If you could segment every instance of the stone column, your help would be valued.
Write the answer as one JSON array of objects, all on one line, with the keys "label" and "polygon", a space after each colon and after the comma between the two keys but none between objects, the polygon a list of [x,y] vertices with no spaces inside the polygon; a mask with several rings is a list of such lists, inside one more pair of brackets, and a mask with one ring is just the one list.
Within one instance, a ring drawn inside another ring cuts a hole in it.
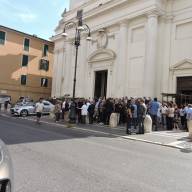
[{"label": "stone column", "polygon": [[127,21],[123,21],[120,23],[119,40],[119,52],[118,75],[118,82],[117,86],[118,92],[119,93],[118,96],[125,96],[126,90],[126,75],[127,63],[127,59],[128,49],[127,51],[128,45],[128,23]]},{"label": "stone column", "polygon": [[144,73],[145,71],[144,77],[145,75],[144,82],[144,90],[143,88],[144,95],[142,96],[146,96],[155,97],[156,89],[155,84],[156,86],[156,76],[157,70],[156,72],[157,66],[157,44],[158,26],[158,14],[153,12],[148,14],[148,18],[146,28],[147,37],[146,42],[146,59]]}]

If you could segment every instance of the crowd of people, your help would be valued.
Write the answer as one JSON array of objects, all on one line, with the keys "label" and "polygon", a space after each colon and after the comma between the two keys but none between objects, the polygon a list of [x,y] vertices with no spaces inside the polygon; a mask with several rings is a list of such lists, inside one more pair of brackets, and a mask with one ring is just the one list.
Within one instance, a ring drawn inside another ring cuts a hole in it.
[{"label": "crowd of people", "polygon": [[164,130],[169,130],[176,129],[187,130],[187,117],[187,112],[191,105],[181,105],[179,106],[175,103],[171,101],[162,103],[155,98],[153,100],[150,98],[131,98],[125,97],[123,98],[107,98],[109,99],[101,98],[93,100],[81,99],[77,99],[73,100],[67,99],[62,100],[54,99],[55,109],[54,108],[55,120],[57,122],[61,120],[66,122],[70,121],[74,123],[89,124],[97,123],[107,125],[109,125],[111,120],[112,114],[116,115],[115,122],[116,120],[116,125],[122,125],[127,127],[127,134],[131,134],[132,129],[139,134],[144,134],[144,120],[147,114],[152,118],[153,131]]}]

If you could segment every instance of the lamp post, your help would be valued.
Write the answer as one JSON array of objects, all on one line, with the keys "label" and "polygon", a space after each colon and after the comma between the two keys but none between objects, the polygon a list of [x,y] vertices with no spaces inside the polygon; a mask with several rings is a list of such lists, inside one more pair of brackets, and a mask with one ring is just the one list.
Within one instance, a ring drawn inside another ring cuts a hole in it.
[{"label": "lamp post", "polygon": [[72,94],[73,99],[75,99],[76,83],[77,64],[78,60],[78,49],[80,45],[81,39],[81,32],[86,31],[88,32],[88,35],[86,39],[87,41],[91,41],[92,40],[91,35],[90,29],[88,25],[83,23],[82,18],[82,11],[78,11],[77,15],[78,21],[78,23],[71,21],[65,24],[64,29],[62,35],[62,36],[66,37],[69,35],[66,32],[67,28],[72,25],[75,26],[75,39],[74,44],[76,53],[75,54],[75,67],[74,71],[73,88],[73,96]]}]

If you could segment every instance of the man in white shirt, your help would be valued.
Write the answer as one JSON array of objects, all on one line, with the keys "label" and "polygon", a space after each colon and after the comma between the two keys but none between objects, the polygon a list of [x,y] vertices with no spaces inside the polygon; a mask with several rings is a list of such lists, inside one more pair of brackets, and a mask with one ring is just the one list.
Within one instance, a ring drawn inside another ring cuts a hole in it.
[{"label": "man in white shirt", "polygon": [[88,105],[84,102],[83,106],[81,108],[82,122],[84,125],[86,122],[86,118],[88,114]]},{"label": "man in white shirt", "polygon": [[161,107],[161,115],[162,125],[165,129],[166,127],[167,121],[166,123],[167,111],[168,109],[165,103],[163,103]]},{"label": "man in white shirt", "polygon": [[37,117],[36,121],[39,125],[40,122],[40,119],[42,115],[43,111],[44,105],[41,98],[40,97],[39,102],[36,103],[35,108],[36,115]]},{"label": "man in white shirt", "polygon": [[66,101],[64,100],[62,104],[62,118],[64,122],[64,120],[65,116],[64,118],[65,114],[65,107]]}]

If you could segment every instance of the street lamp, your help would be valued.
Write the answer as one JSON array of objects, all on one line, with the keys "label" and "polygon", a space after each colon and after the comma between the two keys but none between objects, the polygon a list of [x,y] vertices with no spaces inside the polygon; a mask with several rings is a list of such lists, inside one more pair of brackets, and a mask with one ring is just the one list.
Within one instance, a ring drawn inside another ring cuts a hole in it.
[{"label": "street lamp", "polygon": [[78,23],[71,21],[65,24],[64,29],[62,35],[62,36],[66,38],[69,35],[66,32],[67,28],[72,25],[75,26],[75,39],[74,44],[76,49],[75,64],[74,74],[73,87],[73,99],[75,99],[76,82],[76,77],[77,65],[78,53],[78,49],[80,45],[81,37],[81,32],[85,31],[88,32],[88,35],[86,39],[87,41],[91,41],[92,39],[90,29],[88,25],[83,23],[82,20],[82,11],[80,15],[80,16],[76,17],[78,18]]}]

